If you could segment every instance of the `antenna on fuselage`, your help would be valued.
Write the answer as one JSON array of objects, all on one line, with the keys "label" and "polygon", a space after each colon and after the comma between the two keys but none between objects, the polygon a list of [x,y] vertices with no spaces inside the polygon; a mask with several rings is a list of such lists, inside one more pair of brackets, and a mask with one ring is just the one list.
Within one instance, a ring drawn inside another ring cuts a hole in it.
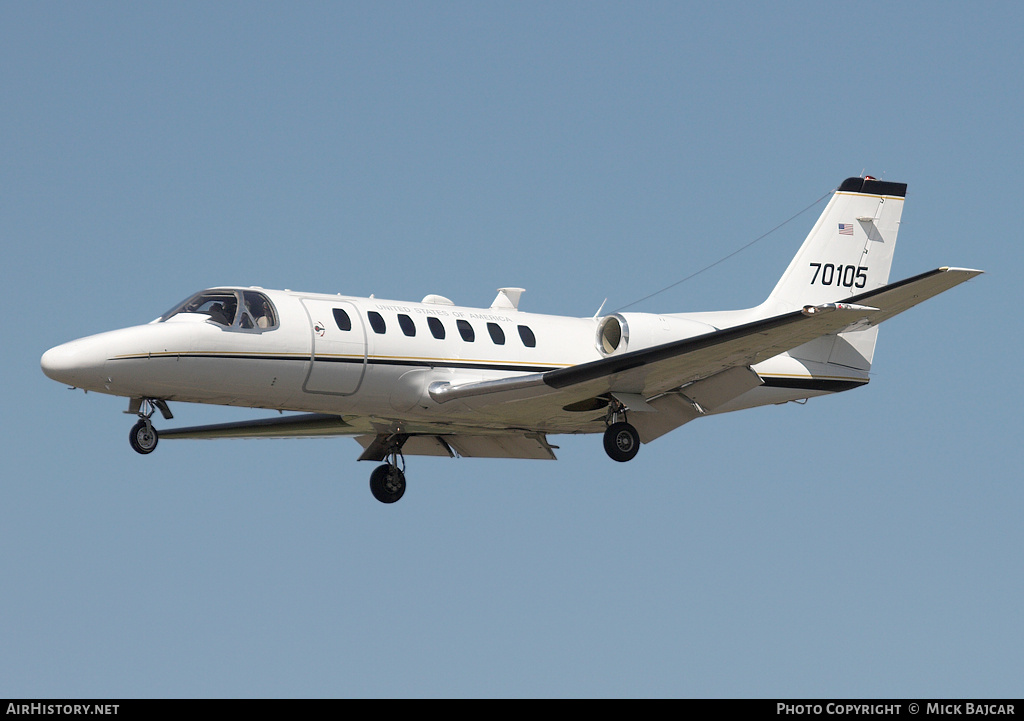
[{"label": "antenna on fuselage", "polygon": [[598,317],[603,309],[607,301],[606,297],[594,315],[594,319],[598,318]]},{"label": "antenna on fuselage", "polygon": [[523,288],[499,288],[498,293],[494,301],[489,308],[494,309],[499,309],[518,310],[518,306],[521,295],[525,292]]}]

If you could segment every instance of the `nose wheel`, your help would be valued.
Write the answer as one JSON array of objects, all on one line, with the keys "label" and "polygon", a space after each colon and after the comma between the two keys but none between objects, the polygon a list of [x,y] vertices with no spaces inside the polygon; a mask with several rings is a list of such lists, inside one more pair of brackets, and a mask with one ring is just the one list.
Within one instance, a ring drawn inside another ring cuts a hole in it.
[{"label": "nose wheel", "polygon": [[153,428],[148,418],[138,421],[132,428],[129,435],[129,441],[131,446],[137,453],[145,455],[154,451],[158,442],[158,434],[155,428]]},{"label": "nose wheel", "polygon": [[159,438],[157,430],[152,426],[151,418],[158,408],[165,419],[171,419],[173,416],[166,402],[162,400],[144,399],[135,398],[131,400],[127,413],[137,415],[140,419],[132,428],[129,435],[129,441],[131,446],[137,453],[145,455],[153,452],[157,446]]}]

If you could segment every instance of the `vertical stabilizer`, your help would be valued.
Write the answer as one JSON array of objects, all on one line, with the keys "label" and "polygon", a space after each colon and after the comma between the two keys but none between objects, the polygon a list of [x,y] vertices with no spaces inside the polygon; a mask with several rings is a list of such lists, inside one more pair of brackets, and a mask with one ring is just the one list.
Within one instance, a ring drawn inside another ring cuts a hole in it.
[{"label": "vertical stabilizer", "polygon": [[801,308],[806,305],[832,302],[884,286],[888,281],[907,185],[903,183],[880,181],[870,177],[848,178],[837,189],[791,263],[766,301],[772,312],[785,312]]},{"label": "vertical stabilizer", "polygon": [[[788,312],[805,306],[834,302],[881,287],[888,282],[907,186],[903,183],[881,181],[869,176],[864,178],[847,178],[838,188],[762,308],[772,314]],[[810,361],[833,364],[866,371],[870,368],[877,335],[877,327],[822,338],[790,351],[791,356]]]}]

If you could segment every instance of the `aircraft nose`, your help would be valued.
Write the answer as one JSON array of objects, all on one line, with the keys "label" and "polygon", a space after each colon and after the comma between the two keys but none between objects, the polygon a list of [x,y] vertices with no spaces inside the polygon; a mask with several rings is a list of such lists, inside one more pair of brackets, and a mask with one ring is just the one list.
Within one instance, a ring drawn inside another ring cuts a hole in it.
[{"label": "aircraft nose", "polygon": [[45,352],[41,358],[40,364],[43,371],[49,378],[75,387],[92,388],[102,381],[103,366],[106,359],[96,344],[87,342],[89,339],[81,339],[55,347]]}]

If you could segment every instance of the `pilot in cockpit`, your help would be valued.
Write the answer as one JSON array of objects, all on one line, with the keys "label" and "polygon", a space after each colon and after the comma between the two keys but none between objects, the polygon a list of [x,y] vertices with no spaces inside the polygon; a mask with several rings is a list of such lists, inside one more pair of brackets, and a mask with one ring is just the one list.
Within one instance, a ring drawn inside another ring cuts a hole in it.
[{"label": "pilot in cockpit", "polygon": [[223,305],[218,302],[211,305],[209,312],[210,319],[222,324],[225,324],[224,317],[224,312]]},{"label": "pilot in cockpit", "polygon": [[268,301],[264,299],[259,302],[260,307],[257,316],[256,324],[260,328],[264,329],[272,325],[272,312],[270,309]]},{"label": "pilot in cockpit", "polygon": [[223,312],[225,320],[225,325],[232,325],[236,314],[237,303],[233,297],[225,300],[223,308]]},{"label": "pilot in cockpit", "polygon": [[219,302],[213,303],[209,310],[210,319],[222,325],[231,325],[234,317],[234,304],[229,301],[223,304]]}]

